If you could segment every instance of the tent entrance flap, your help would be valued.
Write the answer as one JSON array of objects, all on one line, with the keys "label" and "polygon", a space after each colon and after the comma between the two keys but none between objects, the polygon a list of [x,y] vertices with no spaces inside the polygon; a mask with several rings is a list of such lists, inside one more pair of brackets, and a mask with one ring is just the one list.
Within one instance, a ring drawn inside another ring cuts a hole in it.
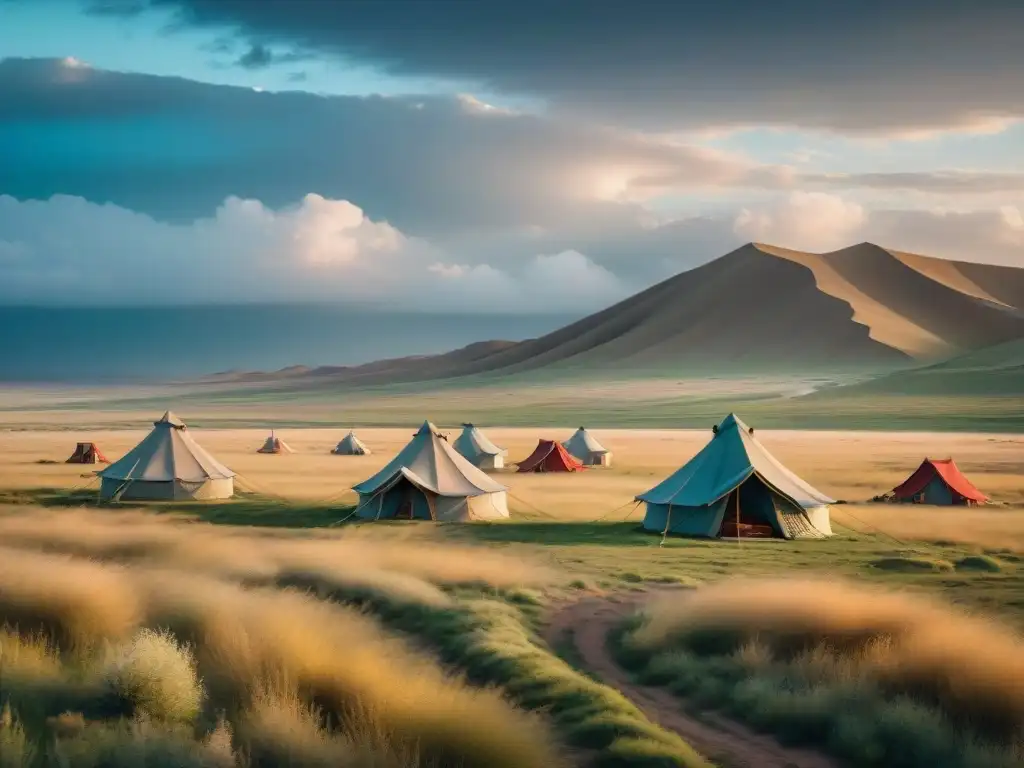
[{"label": "tent entrance flap", "polygon": [[432,520],[435,516],[433,510],[434,505],[431,493],[419,487],[403,475],[398,480],[390,485],[385,491],[381,492],[380,519],[413,520]]},{"label": "tent entrance flap", "polygon": [[754,474],[731,492],[727,498],[719,536],[723,537],[774,538],[784,538],[785,534],[779,519],[772,491]]}]

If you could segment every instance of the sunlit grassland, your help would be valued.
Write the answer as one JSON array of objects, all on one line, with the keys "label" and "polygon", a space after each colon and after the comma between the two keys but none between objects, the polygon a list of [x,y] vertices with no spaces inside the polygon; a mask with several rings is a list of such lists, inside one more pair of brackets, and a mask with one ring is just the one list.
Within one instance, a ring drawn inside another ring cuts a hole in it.
[{"label": "sunlit grassland", "polygon": [[[763,442],[787,465],[828,494],[852,502],[832,508],[836,537],[826,541],[740,543],[669,539],[637,530],[642,513],[630,500],[686,461],[708,440],[711,431],[596,429],[594,434],[614,452],[614,467],[561,476],[498,474],[510,489],[511,520],[492,524],[356,523],[348,519],[354,497],[346,489],[376,471],[410,438],[414,427],[356,429],[375,453],[358,459],[329,455],[343,429],[286,429],[270,423],[298,452],[280,457],[255,454],[267,430],[194,428],[195,439],[236,471],[246,492],[227,502],[97,506],[91,467],[60,464],[79,440],[94,440],[115,459],[138,441],[155,414],[138,415],[144,429],[13,431],[0,433],[0,617],[7,624],[3,681],[14,718],[2,733],[7,755],[40,751],[56,762],[73,753],[82,764],[139,764],[130,754],[173,755],[180,765],[282,764],[282,755],[302,755],[302,765],[382,766],[489,765],[499,751],[520,764],[637,764],[641,752],[676,765],[700,765],[702,760],[613,690],[588,678],[544,645],[537,632],[546,612],[581,594],[620,594],[670,584],[706,587],[738,575],[842,577],[881,588],[918,593],[1024,627],[1024,438],[1010,434],[757,431]],[[1000,504],[990,508],[949,510],[862,503],[906,477],[925,456],[954,456],[964,471]],[[572,424],[562,428],[493,428],[486,431],[514,460],[530,453],[538,437],[567,438]],[[393,700],[401,673],[426,681]],[[472,738],[459,736],[452,723],[480,722]],[[410,715],[428,700],[437,701],[432,718]]]},{"label": "sunlit grassland", "polygon": [[1024,638],[1000,622],[965,613],[939,600],[826,578],[811,579],[733,579],[684,594],[667,595],[647,605],[640,615],[626,624],[616,643],[618,657],[647,684],[667,686],[690,707],[718,710],[791,743],[823,749],[855,766],[890,765],[926,768],[1010,768],[1024,759]]}]

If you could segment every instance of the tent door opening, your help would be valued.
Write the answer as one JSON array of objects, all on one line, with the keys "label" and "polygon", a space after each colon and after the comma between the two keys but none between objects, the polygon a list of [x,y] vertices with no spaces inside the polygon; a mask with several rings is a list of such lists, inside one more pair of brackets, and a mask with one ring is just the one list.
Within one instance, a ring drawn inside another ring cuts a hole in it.
[{"label": "tent door opening", "polygon": [[775,506],[772,493],[756,476],[752,476],[728,495],[719,535],[725,538],[780,538],[784,535],[778,526]]},{"label": "tent door opening", "polygon": [[389,492],[390,498],[385,504],[393,510],[392,519],[401,520],[432,519],[431,501],[428,494],[407,480],[403,479]]}]

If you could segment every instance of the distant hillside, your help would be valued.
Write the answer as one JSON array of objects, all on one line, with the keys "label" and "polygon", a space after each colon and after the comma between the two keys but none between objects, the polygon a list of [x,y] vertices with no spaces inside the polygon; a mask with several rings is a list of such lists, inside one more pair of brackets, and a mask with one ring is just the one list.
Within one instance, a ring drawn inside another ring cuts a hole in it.
[{"label": "distant hillside", "polygon": [[884,371],[945,358],[1024,337],[1024,269],[955,262],[893,251],[866,243],[831,253],[816,254],[751,243],[711,262],[671,278],[602,311],[542,337],[521,342],[482,342],[444,355],[383,361],[363,366],[265,374],[256,378],[299,378],[361,383],[408,381],[541,371],[552,375],[599,371],[707,375],[737,373]]},{"label": "distant hillside", "polygon": [[995,397],[1014,396],[1024,399],[1024,339],[1018,339],[952,358],[940,363],[885,375],[859,384],[828,389],[811,396],[816,398],[867,395],[928,395],[948,397],[979,396]]}]

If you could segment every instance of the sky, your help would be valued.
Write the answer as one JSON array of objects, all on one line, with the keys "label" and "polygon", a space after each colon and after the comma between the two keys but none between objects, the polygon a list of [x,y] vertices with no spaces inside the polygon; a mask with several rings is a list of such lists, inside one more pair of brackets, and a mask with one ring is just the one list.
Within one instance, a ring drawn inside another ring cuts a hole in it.
[{"label": "sky", "polygon": [[1011,0],[830,3],[810,0],[631,0],[627,2],[488,0],[0,0],[0,304],[115,304],[323,301],[408,309],[575,313],[593,310],[754,240],[816,252],[864,242],[946,258],[1024,266],[1024,4]]}]

